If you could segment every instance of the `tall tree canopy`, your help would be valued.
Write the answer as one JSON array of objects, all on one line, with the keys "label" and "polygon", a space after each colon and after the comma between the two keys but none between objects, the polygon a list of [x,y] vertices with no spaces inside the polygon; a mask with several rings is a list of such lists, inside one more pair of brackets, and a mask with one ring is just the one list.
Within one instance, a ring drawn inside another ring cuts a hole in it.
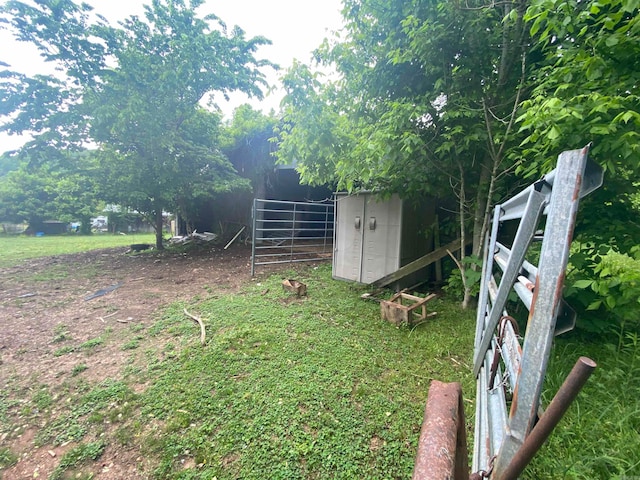
[{"label": "tall tree canopy", "polygon": [[1,10],[2,20],[10,26],[17,38],[36,44],[46,61],[54,62],[60,71],[58,75],[29,77],[5,70],[0,79],[0,112],[10,118],[0,129],[12,133],[30,131],[36,135],[35,140],[26,146],[26,150],[38,150],[50,145],[58,149],[82,148],[96,143],[105,200],[154,215],[158,247],[162,248],[162,210],[181,211],[197,196],[246,187],[219,149],[220,116],[202,107],[213,92],[227,93],[238,90],[259,98],[265,81],[261,68],[272,64],[255,58],[256,49],[269,41],[261,37],[248,39],[238,26],[229,31],[220,19],[212,15],[202,18],[196,13],[204,0],[155,0],[145,7],[145,18],[131,17],[115,28],[91,13],[91,7],[68,0],[43,0],[33,3],[11,0]]},{"label": "tall tree canopy", "polygon": [[598,219],[585,218],[577,230],[603,241],[602,218],[613,224],[617,244],[624,243],[627,250],[640,242],[640,229],[636,228],[638,194],[640,107],[637,76],[640,48],[637,0],[606,0],[602,1],[516,0],[493,2],[446,0],[344,0],[345,28],[338,42],[327,42],[317,50],[318,61],[336,66],[339,79],[324,83],[310,67],[297,64],[286,74],[285,124],[279,133],[282,142],[278,154],[282,161],[298,160],[303,181],[312,182],[335,181],[342,190],[372,189],[384,193],[398,192],[404,197],[453,193],[457,196],[461,234],[464,240],[470,228],[474,253],[479,254],[491,206],[530,178],[551,169],[559,152],[594,142],[591,155],[609,171],[608,187],[587,200]]},{"label": "tall tree canopy", "polygon": [[551,153],[592,141],[591,156],[604,167],[606,175],[604,187],[585,199],[582,218],[577,227],[578,240],[571,261],[574,268],[569,277],[570,293],[577,308],[582,307],[582,327],[602,333],[620,327],[620,337],[624,336],[625,325],[640,326],[636,312],[640,294],[637,282],[640,235],[638,192],[640,180],[640,85],[638,81],[640,68],[640,4],[634,0],[600,0],[557,2],[553,0],[534,0],[527,13],[535,47],[543,57],[535,77],[535,87],[529,100],[523,102],[520,126],[527,136],[523,143],[532,161],[519,169],[526,175],[535,175],[550,168]]},{"label": "tall tree canopy", "polygon": [[332,45],[328,43],[318,50],[318,59],[336,66],[340,77],[336,82],[322,83],[306,66],[296,65],[284,79],[288,92],[285,105],[285,118],[288,122],[281,134],[282,144],[279,154],[283,161],[298,159],[303,180],[314,182],[337,181],[339,187],[351,190],[363,188],[389,193],[398,192],[404,197],[451,193],[451,186],[459,201],[461,233],[465,241],[468,224],[473,228],[473,252],[479,255],[491,200],[499,191],[498,179],[512,168],[515,158],[509,155],[509,147],[517,143],[516,108],[523,95],[528,64],[527,52],[528,34],[524,26],[525,0],[518,0],[489,4],[479,1],[461,3],[449,0],[434,2],[415,0],[345,0],[344,12],[346,24],[343,40]]},{"label": "tall tree canopy", "polygon": [[272,140],[278,120],[273,114],[266,115],[254,109],[246,103],[236,109],[231,120],[223,129],[222,150],[240,175],[250,180],[252,185],[254,194],[259,197],[265,193],[259,191],[264,188],[265,176],[273,170],[276,161],[274,154],[276,147]]}]

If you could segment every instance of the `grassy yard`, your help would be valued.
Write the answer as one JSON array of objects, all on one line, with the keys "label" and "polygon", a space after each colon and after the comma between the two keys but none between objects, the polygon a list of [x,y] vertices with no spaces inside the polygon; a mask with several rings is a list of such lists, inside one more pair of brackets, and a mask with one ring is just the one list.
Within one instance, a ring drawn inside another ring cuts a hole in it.
[{"label": "grassy yard", "polygon": [[[164,478],[406,478],[411,475],[428,383],[433,377],[446,381],[461,380],[470,394],[471,377],[469,372],[472,314],[461,314],[447,302],[434,302],[438,317],[417,329],[397,328],[379,319],[379,305],[360,301],[358,291],[346,284],[329,280],[329,268],[324,266],[298,279],[308,284],[309,297],[299,300],[282,291],[279,276],[274,276],[239,295],[205,300],[197,306],[198,313],[207,319],[211,334],[205,349],[193,344],[194,325],[185,322],[181,304],[169,309],[151,332],[169,331],[176,337],[176,348],[166,347],[170,359],[149,366],[156,379],[145,393],[140,413],[158,420],[162,426],[146,446],[162,459],[157,475]],[[182,469],[184,458],[192,458],[197,467],[190,473]],[[191,339],[188,346],[177,347],[187,334]]]},{"label": "grassy yard", "polygon": [[578,397],[538,455],[527,469],[525,478],[533,480],[545,478],[572,479],[627,479],[640,478],[640,344],[637,333],[628,332],[618,347],[614,338],[585,339],[576,334],[556,339],[546,378],[546,390],[542,398],[546,406],[568,374],[578,357],[587,356],[596,361],[598,366]]},{"label": "grassy yard", "polygon": [[[462,312],[454,301],[444,298],[429,303],[438,316],[414,328],[397,328],[379,318],[379,305],[359,299],[362,290],[350,284],[331,280],[329,265],[278,274],[249,283],[240,294],[213,294],[167,307],[151,326],[134,325],[122,336],[109,331],[70,350],[88,352],[86,359],[70,372],[60,388],[34,385],[28,392],[13,389],[9,378],[0,394],[0,434],[13,431],[29,421],[41,425],[36,441],[41,445],[76,444],[60,461],[60,466],[50,478],[82,478],[83,467],[109,448],[137,451],[154,466],[144,472],[146,479],[202,479],[411,478],[429,382],[433,379],[462,382],[466,409],[468,438],[472,440],[475,382],[470,374],[475,312]],[[550,363],[544,397],[549,402],[580,354],[592,357],[600,365],[583,392],[522,478],[604,479],[640,475],[640,369],[638,337],[628,334],[618,346],[605,341],[590,342],[577,336],[557,338]],[[130,357],[122,376],[93,384],[83,380],[83,372],[91,367],[90,350],[112,342]],[[308,296],[299,299],[282,290],[281,279],[293,275],[308,285]],[[204,320],[207,326],[207,344],[200,346],[198,326],[183,314],[184,307]],[[17,461],[10,449],[0,448],[0,469]],[[61,349],[54,354],[69,354]]]},{"label": "grassy yard", "polygon": [[72,235],[56,236],[52,235],[40,237],[17,235],[9,236],[0,236],[0,268],[12,266],[26,259],[55,255],[74,253],[97,249],[124,246],[134,243],[155,243],[155,234],[137,234],[125,235],[95,234],[90,236]]}]

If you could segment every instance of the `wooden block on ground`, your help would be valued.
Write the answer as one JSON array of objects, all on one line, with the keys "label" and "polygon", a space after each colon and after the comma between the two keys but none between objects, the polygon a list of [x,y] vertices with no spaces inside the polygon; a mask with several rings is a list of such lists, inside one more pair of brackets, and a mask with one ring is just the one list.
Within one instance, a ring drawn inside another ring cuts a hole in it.
[{"label": "wooden block on ground", "polygon": [[296,294],[298,297],[305,296],[307,292],[307,286],[303,283],[296,280],[290,279],[286,279],[282,281],[283,289],[291,292]]}]

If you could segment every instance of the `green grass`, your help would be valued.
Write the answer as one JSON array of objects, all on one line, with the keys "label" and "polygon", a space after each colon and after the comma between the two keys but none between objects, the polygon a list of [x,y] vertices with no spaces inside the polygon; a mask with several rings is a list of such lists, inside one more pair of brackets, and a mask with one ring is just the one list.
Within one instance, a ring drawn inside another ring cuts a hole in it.
[{"label": "green grass", "polygon": [[[95,460],[101,456],[106,446],[104,442],[98,441],[99,442],[82,443],[74,447],[65,454],[56,468],[49,477],[49,480],[60,480],[64,478],[64,473],[68,470],[80,466],[84,463],[91,460]],[[73,478],[79,478],[81,477],[75,476]],[[93,478],[91,476],[87,478]]]},{"label": "green grass", "polygon": [[73,367],[73,368],[71,372],[71,376],[76,376],[85,371],[89,368],[86,364],[82,363]]},{"label": "green grass", "polygon": [[68,345],[57,349],[53,352],[53,356],[57,357],[78,351],[83,351],[90,352],[99,346],[104,344],[105,340],[103,337],[95,337],[97,338],[90,339],[76,346],[72,346]]},{"label": "green grass", "polygon": [[[76,365],[61,387],[35,389],[26,404],[13,398],[10,388],[0,395],[0,417],[10,426],[20,408],[41,425],[36,441],[39,445],[78,442],[86,446],[98,437],[104,444],[136,449],[155,466],[144,474],[149,478],[163,479],[354,478],[409,478],[412,473],[429,382],[433,379],[462,382],[469,444],[473,437],[475,389],[471,366],[475,311],[461,312],[455,301],[441,298],[429,303],[438,316],[414,328],[394,326],[380,319],[378,304],[360,300],[361,288],[331,280],[329,266],[278,274],[249,284],[241,293],[212,296],[191,304],[177,303],[165,309],[158,320],[141,335],[142,326],[131,326],[124,337],[112,334],[87,341],[71,350],[89,350],[106,342],[116,342],[132,356],[120,379],[107,380],[93,386],[79,374],[89,363]],[[600,366],[522,478],[606,479],[640,475],[640,366],[638,338],[629,335],[618,350],[613,341],[589,342],[576,336],[556,338],[550,361],[543,401],[546,406],[580,354],[592,357]],[[281,278],[297,278],[308,285],[308,296],[299,299],[281,290]],[[204,320],[207,332],[206,345],[200,345],[198,326],[182,312],[184,307]],[[64,469],[72,470],[94,457],[81,452]],[[145,392],[134,393],[132,384],[147,384]],[[66,337],[66,329],[60,325],[53,334]],[[14,460],[9,450],[4,451],[7,465]]]},{"label": "green grass", "polygon": [[[378,304],[359,300],[360,291],[345,283],[330,280],[329,268],[325,266],[299,279],[308,284],[308,297],[298,300],[281,290],[281,276],[274,276],[240,295],[232,295],[201,302],[195,310],[207,323],[208,341],[204,348],[198,344],[198,329],[182,312],[182,305],[174,305],[150,333],[162,330],[183,341],[177,357],[149,365],[158,378],[142,397],[141,414],[159,420],[160,430],[147,437],[146,449],[161,459],[156,478],[406,478],[411,476],[429,380],[462,381],[466,392],[471,393],[470,361],[473,330],[473,312],[460,313],[453,304],[437,300],[430,304],[439,316],[413,330],[394,326],[380,319]],[[182,462],[190,459],[199,467],[185,472]]]},{"label": "green grass", "polygon": [[10,467],[19,461],[19,457],[15,454],[8,448],[4,447],[0,447],[0,469]]},{"label": "green grass", "polygon": [[155,243],[155,234],[147,234],[116,235],[104,234],[95,234],[90,236],[72,235],[47,236],[41,237],[13,236],[0,236],[0,250],[2,254],[0,258],[0,268],[13,266],[27,259],[82,252],[97,249],[125,246],[135,243]]},{"label": "green grass", "polygon": [[596,342],[573,336],[558,338],[551,357],[546,379],[546,389],[543,396],[544,404],[548,404],[568,374],[576,360],[582,355],[591,358],[599,364],[577,399],[528,468],[522,478],[533,480],[543,478],[584,479],[640,478],[640,360],[637,345],[628,344],[619,351],[611,338],[611,344],[604,338]]}]

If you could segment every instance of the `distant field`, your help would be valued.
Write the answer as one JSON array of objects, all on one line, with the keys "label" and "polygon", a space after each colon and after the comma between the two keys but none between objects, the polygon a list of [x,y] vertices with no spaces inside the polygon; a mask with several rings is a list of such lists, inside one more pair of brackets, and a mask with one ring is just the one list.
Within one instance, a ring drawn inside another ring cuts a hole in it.
[{"label": "distant field", "polygon": [[55,255],[75,253],[99,249],[130,245],[134,243],[155,243],[155,234],[147,234],[115,235],[105,234],[97,234],[89,236],[70,235],[34,237],[20,236],[12,236],[0,237],[0,267],[7,267],[12,266],[26,259]]}]

